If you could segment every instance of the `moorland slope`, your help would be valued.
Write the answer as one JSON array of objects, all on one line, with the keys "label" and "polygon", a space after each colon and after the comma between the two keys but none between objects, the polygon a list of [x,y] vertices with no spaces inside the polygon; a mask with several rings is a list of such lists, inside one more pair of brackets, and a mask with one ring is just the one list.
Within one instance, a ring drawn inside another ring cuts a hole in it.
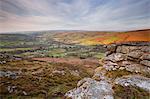
[{"label": "moorland slope", "polygon": [[84,45],[88,45],[105,44],[118,43],[132,41],[150,41],[150,29],[146,29],[146,30],[127,31],[128,32],[108,32],[92,31],[83,31],[79,32],[81,31],[73,32],[67,32],[51,34],[47,33],[42,35],[43,37],[48,39],[52,38],[57,41],[68,43],[75,43]]}]

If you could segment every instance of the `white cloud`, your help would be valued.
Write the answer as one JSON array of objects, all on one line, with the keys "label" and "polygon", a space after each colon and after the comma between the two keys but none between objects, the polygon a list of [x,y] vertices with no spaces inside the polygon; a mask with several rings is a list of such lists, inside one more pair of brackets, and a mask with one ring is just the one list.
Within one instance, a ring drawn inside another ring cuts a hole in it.
[{"label": "white cloud", "polygon": [[[118,1],[116,4],[115,0],[109,0],[105,3],[103,4],[99,4],[99,6],[94,6],[90,1],[92,0],[71,0],[71,2],[63,2],[66,0],[16,0],[12,1],[8,0],[4,0],[8,2],[3,3],[1,0],[0,4],[5,8],[0,8],[0,32],[19,31],[43,30],[62,30],[67,29],[76,30],[74,29],[81,30],[130,30],[146,28],[150,28],[150,18],[150,14],[147,8],[149,8],[148,4],[148,0],[133,0],[139,2],[132,2],[129,0],[124,0]],[[16,12],[19,11],[21,12]]]}]

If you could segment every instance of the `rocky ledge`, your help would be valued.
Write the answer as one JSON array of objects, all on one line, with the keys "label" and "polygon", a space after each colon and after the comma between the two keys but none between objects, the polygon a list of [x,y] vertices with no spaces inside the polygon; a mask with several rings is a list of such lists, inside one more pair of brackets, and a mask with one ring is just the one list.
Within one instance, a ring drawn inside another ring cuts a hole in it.
[{"label": "rocky ledge", "polygon": [[[127,43],[114,44],[106,45],[104,46],[108,49],[107,50],[106,54],[103,60],[101,60],[102,67],[98,67],[95,71],[95,73],[92,78],[86,78],[78,82],[77,88],[74,89],[67,92],[65,96],[74,99],[112,99],[118,97],[116,98],[123,99],[129,99],[133,98],[140,99],[148,99],[150,90],[150,42],[125,42]],[[130,91],[130,95],[128,95],[128,91]]]}]

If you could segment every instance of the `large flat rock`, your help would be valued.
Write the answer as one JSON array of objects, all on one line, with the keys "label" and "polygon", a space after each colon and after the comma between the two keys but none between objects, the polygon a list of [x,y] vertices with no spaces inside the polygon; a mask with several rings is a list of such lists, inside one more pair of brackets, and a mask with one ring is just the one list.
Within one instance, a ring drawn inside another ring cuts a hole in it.
[{"label": "large flat rock", "polygon": [[73,99],[113,99],[113,92],[111,84],[107,83],[109,82],[103,81],[97,81],[90,78],[86,78],[84,79],[80,81],[79,81],[78,85],[79,87],[69,91],[70,92],[67,92],[65,96],[69,97]]}]

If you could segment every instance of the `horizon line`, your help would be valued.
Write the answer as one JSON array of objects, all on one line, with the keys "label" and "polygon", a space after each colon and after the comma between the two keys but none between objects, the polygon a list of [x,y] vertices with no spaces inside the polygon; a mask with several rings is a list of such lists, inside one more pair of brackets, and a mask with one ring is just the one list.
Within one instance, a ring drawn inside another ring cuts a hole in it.
[{"label": "horizon line", "polygon": [[[59,31],[61,32],[66,31],[75,31],[82,32],[80,31],[94,32],[126,32],[137,31],[146,30],[150,30],[150,28],[142,28],[144,29],[139,29],[125,30],[73,30],[69,29],[71,30],[67,29],[63,29],[65,30],[59,29],[61,30],[56,29],[48,30],[33,30],[29,31],[31,30],[23,31],[14,31],[10,32],[12,31],[8,32],[0,32],[0,34],[4,34],[15,33],[20,34],[25,33],[29,32],[27,33],[36,32],[45,32],[56,31],[54,32]],[[22,33],[19,33],[20,32]]]}]

